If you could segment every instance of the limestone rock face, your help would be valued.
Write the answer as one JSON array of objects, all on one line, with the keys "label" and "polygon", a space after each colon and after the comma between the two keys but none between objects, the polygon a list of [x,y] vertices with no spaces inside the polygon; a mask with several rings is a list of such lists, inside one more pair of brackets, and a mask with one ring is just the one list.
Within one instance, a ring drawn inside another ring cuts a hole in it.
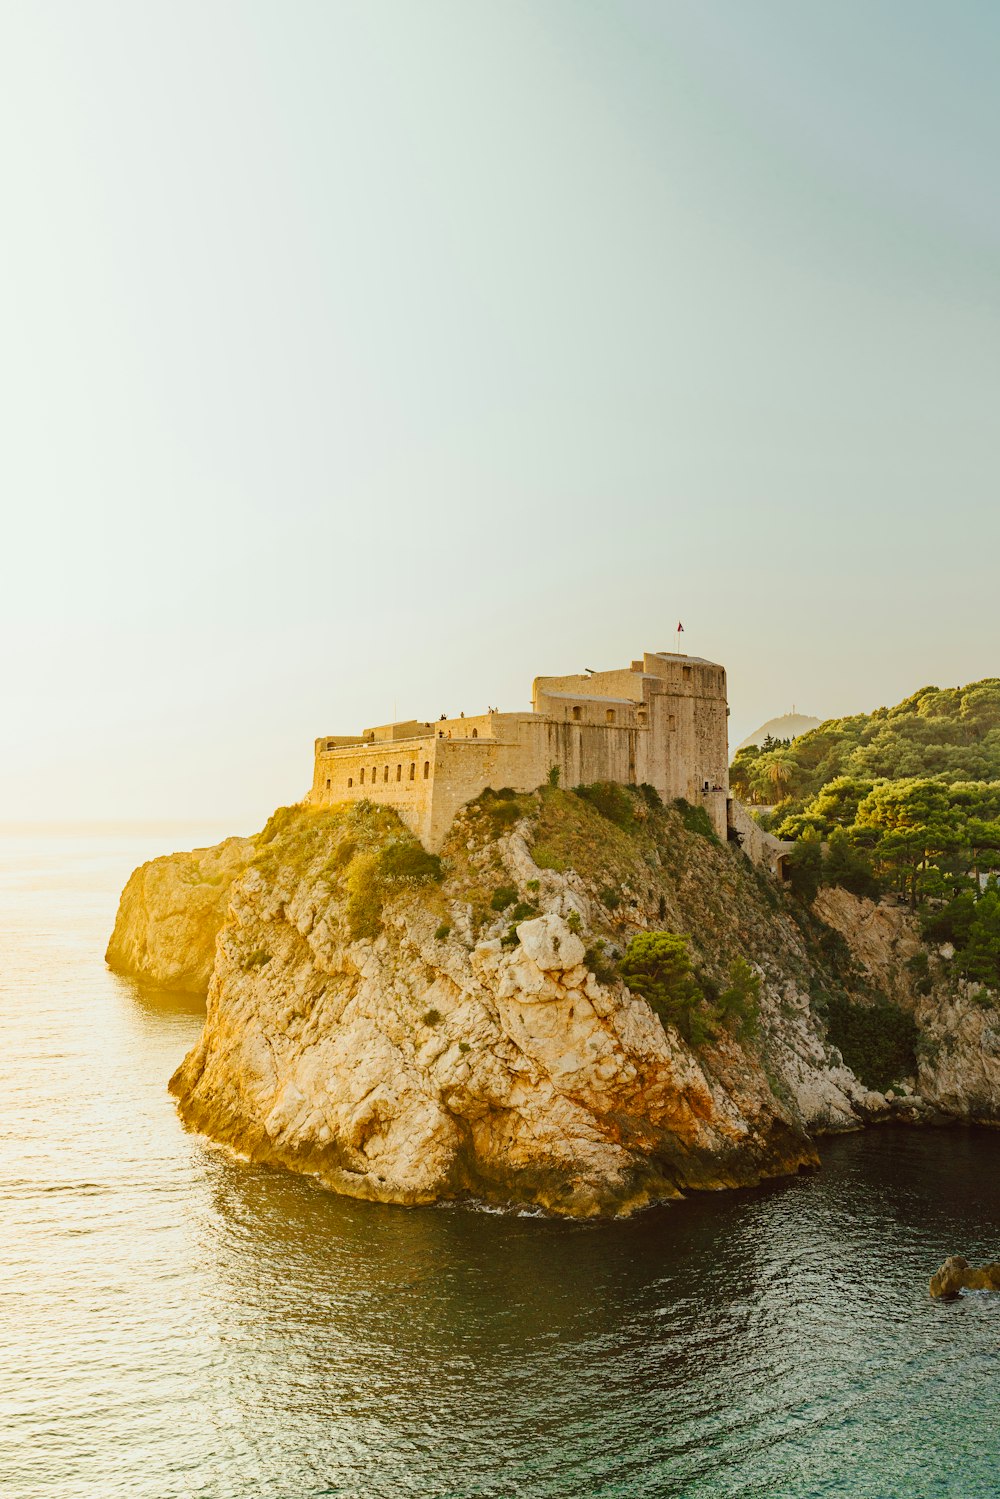
[{"label": "limestone rock face", "polygon": [[[809,913],[753,869],[738,851],[687,827],[681,814],[633,794],[623,828],[571,793],[544,787],[538,793],[471,806],[458,816],[439,863],[423,852],[387,807],[283,808],[257,841],[239,840],[143,866],[126,885],[108,954],[112,965],[158,983],[209,988],[205,1031],[170,1083],[187,1125],[252,1159],[283,1164],[353,1197],[411,1204],[469,1197],[577,1216],[621,1213],[692,1190],[743,1186],[818,1164],[813,1136],[887,1118],[1000,1121],[1000,1070],[995,1011],[951,979],[946,958],[921,968],[919,935],[908,912],[827,890]],[[753,1026],[717,1022],[709,1040],[694,1047],[623,984],[615,962],[632,934],[646,929],[685,933],[705,994],[720,993],[736,956],[749,963],[761,985]],[[919,1035],[914,1073],[883,1093],[865,1085],[829,1040],[823,996],[865,1003],[876,990],[913,1015]]]},{"label": "limestone rock face", "polygon": [[[467,949],[458,941],[441,942],[419,906],[401,907],[375,942],[345,942],[337,915],[316,888],[300,890],[288,903],[253,870],[234,888],[230,920],[221,935],[204,1036],[171,1082],[188,1124],[252,1156],[308,1171],[339,1192],[387,1202],[419,1203],[463,1195],[537,1205],[558,1213],[582,1216],[625,1211],[690,1187],[738,1186],[815,1162],[814,1148],[758,1077],[729,1094],[627,989],[600,985],[583,962],[584,946],[556,913],[522,924],[514,951],[492,938]],[[249,951],[270,953],[267,963],[247,968]]]},{"label": "limestone rock face", "polygon": [[199,992],[206,991],[214,963],[216,937],[226,915],[232,881],[244,871],[253,853],[252,841],[234,837],[215,847],[158,858],[135,869],[121,896],[114,930],[105,956],[110,968],[165,988]]},{"label": "limestone rock face", "polygon": [[909,964],[921,954],[927,954],[916,919],[905,906],[862,899],[838,888],[825,888],[819,893],[813,909],[844,939],[862,975],[894,1002],[913,1013],[919,1032],[917,1071],[911,1113],[992,1125],[1000,1124],[1000,998],[960,978],[953,969],[954,948],[946,947],[928,955],[926,982],[916,982]]}]

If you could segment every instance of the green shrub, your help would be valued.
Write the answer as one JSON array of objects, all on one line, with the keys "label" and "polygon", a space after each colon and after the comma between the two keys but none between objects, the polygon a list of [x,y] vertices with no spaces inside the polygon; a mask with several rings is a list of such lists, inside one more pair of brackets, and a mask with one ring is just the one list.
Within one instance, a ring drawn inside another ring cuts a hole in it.
[{"label": "green shrub", "polygon": [[580,785],[574,788],[576,795],[590,804],[603,816],[621,828],[630,828],[634,821],[634,812],[632,803],[628,794],[620,784],[612,782],[596,782],[590,785]]},{"label": "green shrub", "polygon": [[550,787],[555,788],[559,787],[560,777],[560,767],[554,765],[548,770],[547,783]]},{"label": "green shrub", "polygon": [[978,900],[974,917],[969,930],[968,940],[963,954],[962,965],[966,977],[994,989],[1000,987],[1000,893],[994,888],[988,888]]},{"label": "green shrub", "polygon": [[874,900],[879,898],[880,886],[874,872],[870,855],[866,851],[853,847],[846,831],[842,826],[835,826],[831,832],[826,855],[822,862],[822,878],[825,883],[840,886],[854,894]]},{"label": "green shrub", "polygon": [[254,837],[253,841],[257,847],[261,847],[272,842],[277,838],[287,832],[289,828],[302,817],[302,807],[293,805],[277,808],[270,816],[261,832]]},{"label": "green shrub", "polygon": [[677,798],[672,805],[679,814],[687,831],[707,838],[713,841],[718,841],[709,816],[705,808],[700,805],[693,805],[684,798]]},{"label": "green shrub", "polygon": [[533,918],[538,915],[538,910],[536,906],[532,904],[524,902],[519,902],[510,913],[510,920],[513,925]]},{"label": "green shrub", "polygon": [[380,872],[383,878],[390,880],[437,881],[441,878],[441,862],[439,856],[428,853],[416,839],[409,841],[397,841],[386,844],[380,855]]},{"label": "green shrub", "polygon": [[501,802],[490,806],[488,814],[493,828],[497,831],[503,828],[512,826],[522,817],[521,809],[516,802]]},{"label": "green shrub", "polygon": [[460,1053],[464,1055],[464,1054],[468,1053],[471,1048],[470,1044],[465,1041],[460,1041],[458,1045]]},{"label": "green shrub", "polygon": [[644,997],[665,1026],[672,1024],[691,1045],[701,1045],[712,1037],[713,1029],[706,1008],[702,991],[693,972],[686,937],[670,932],[645,932],[632,937],[620,964],[621,974],[630,989]]},{"label": "green shrub", "polygon": [[622,896],[620,890],[613,886],[605,886],[600,892],[600,899],[603,905],[609,910],[615,910],[622,904]]},{"label": "green shrub", "polygon": [[526,881],[526,888],[529,892],[536,893],[540,887],[540,881],[536,879]]},{"label": "green shrub", "polygon": [[595,978],[602,984],[611,984],[619,977],[617,969],[605,949],[604,942],[599,940],[585,951],[584,962],[588,970],[593,973]]},{"label": "green shrub", "polygon": [[451,927],[448,923],[443,923],[436,929],[435,937],[437,941],[443,941],[447,939],[451,931]]},{"label": "green shrub", "polygon": [[663,808],[663,803],[660,794],[652,784],[648,783],[640,783],[638,790],[649,807],[655,811],[661,811]]},{"label": "green shrub", "polygon": [[347,899],[347,923],[353,939],[375,938],[380,930],[384,903],[396,886],[440,880],[442,871],[440,859],[424,850],[417,840],[411,837],[398,839],[378,846],[363,854],[355,854],[348,867],[346,877]]},{"label": "green shrub", "polygon": [[817,895],[823,872],[823,856],[821,840],[815,832],[807,831],[793,846],[787,857],[790,887],[794,894],[806,904],[811,904]]},{"label": "green shrub", "polygon": [[422,1023],[429,1028],[433,1028],[440,1024],[443,1018],[441,1012],[437,1009],[432,1007],[423,1014]]},{"label": "green shrub", "polygon": [[728,984],[717,996],[715,1008],[720,1020],[731,1029],[742,1039],[746,1039],[757,1033],[759,1026],[759,1003],[761,978],[745,959],[738,957],[729,965]]},{"label": "green shrub", "polygon": [[923,919],[922,928],[925,940],[938,944],[951,943],[958,951],[965,947],[976,912],[976,894],[972,889],[959,891],[944,907],[934,911]]},{"label": "green shrub", "polygon": [[574,934],[579,934],[582,929],[582,920],[578,911],[572,910],[567,919],[567,925]]},{"label": "green shrub", "polygon": [[828,996],[826,1021],[829,1041],[840,1050],[846,1064],[866,1086],[883,1092],[900,1079],[912,1076],[917,1070],[916,1049],[919,1034],[913,1017],[899,1006],[883,1000],[869,1006],[853,1004],[844,995]]},{"label": "green shrub", "polygon": [[515,886],[500,886],[494,892],[490,902],[491,907],[494,911],[501,912],[505,910],[517,901],[518,892]]},{"label": "green shrub", "polygon": [[511,948],[518,945],[519,940],[516,925],[512,924],[508,928],[506,932],[501,938],[501,945],[505,948]]},{"label": "green shrub", "polygon": [[567,867],[566,861],[546,845],[538,844],[532,850],[532,858],[537,867],[563,873]]}]

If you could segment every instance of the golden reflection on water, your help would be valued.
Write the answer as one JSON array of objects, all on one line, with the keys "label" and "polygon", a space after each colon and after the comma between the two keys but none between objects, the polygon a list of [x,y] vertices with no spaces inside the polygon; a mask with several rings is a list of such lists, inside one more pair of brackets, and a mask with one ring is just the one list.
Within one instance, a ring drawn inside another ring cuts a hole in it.
[{"label": "golden reflection on water", "polygon": [[833,1143],[820,1176],[650,1212],[625,1224],[577,1225],[455,1208],[409,1210],[336,1199],[304,1180],[237,1162],[180,1129],[165,1083],[202,1024],[200,1001],[133,986],[109,975],[101,961],[120,887],[133,865],[159,848],[150,833],[10,834],[0,840],[0,1084],[0,1317],[6,1344],[0,1371],[0,1495],[149,1499],[338,1495],[884,1495],[991,1494],[1000,1449],[995,1369],[1000,1298],[972,1297],[949,1309],[928,1302],[925,1278],[949,1249],[994,1258],[998,1210],[997,1135],[892,1131]]}]

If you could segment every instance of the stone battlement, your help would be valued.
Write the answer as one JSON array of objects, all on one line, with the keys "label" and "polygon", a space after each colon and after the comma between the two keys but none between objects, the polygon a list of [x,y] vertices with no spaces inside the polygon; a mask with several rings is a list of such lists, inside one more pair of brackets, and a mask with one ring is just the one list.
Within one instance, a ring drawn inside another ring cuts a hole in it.
[{"label": "stone battlement", "polygon": [[533,684],[531,713],[487,712],[478,716],[379,725],[354,736],[323,736],[315,741],[314,779],[307,801],[319,806],[367,798],[393,807],[429,850],[440,849],[457,811],[488,787],[530,791],[545,781],[554,766],[564,786],[604,781],[653,785],[666,801],[680,797],[705,806],[720,837],[727,837],[728,741],[725,669],[715,663],[670,653],[648,653],[625,669],[558,677],[537,677]]}]

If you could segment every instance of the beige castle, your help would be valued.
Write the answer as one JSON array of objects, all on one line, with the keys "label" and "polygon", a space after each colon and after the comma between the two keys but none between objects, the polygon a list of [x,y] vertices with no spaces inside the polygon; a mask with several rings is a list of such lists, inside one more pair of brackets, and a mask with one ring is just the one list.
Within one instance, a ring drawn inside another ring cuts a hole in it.
[{"label": "beige castle", "polygon": [[563,787],[602,781],[653,785],[666,801],[681,797],[705,807],[719,837],[727,837],[728,751],[726,675],[722,666],[699,658],[659,651],[647,654],[624,669],[534,679],[531,713],[507,713],[490,710],[479,716],[395,723],[370,728],[355,736],[327,736],[316,740],[314,778],[308,801],[320,805],[367,799],[393,806],[428,850],[440,849],[457,811],[487,787],[532,791],[556,768]]}]

